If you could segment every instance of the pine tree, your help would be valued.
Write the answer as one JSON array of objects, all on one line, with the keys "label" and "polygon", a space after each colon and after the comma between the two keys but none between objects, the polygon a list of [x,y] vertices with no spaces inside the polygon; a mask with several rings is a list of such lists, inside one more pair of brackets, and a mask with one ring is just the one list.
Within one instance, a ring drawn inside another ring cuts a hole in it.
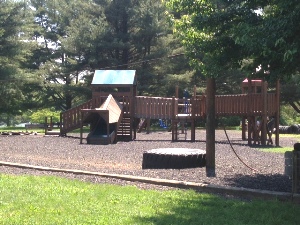
[{"label": "pine tree", "polygon": [[10,117],[17,114],[20,114],[22,110],[22,104],[24,100],[24,94],[22,89],[25,81],[23,66],[26,60],[26,56],[30,54],[28,51],[26,42],[22,41],[25,34],[24,25],[25,25],[24,12],[24,4],[19,2],[11,1],[1,1],[0,4],[0,97],[0,113],[2,116],[6,116],[7,124],[10,125]]}]

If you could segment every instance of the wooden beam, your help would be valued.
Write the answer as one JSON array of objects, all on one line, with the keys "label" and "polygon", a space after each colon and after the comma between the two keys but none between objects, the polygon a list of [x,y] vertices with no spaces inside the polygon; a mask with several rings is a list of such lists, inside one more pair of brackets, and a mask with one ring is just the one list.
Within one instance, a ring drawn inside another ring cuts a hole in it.
[{"label": "wooden beam", "polygon": [[277,80],[276,85],[276,105],[275,122],[276,131],[275,134],[275,142],[276,146],[279,146],[279,125],[280,109],[280,82],[281,81]]},{"label": "wooden beam", "polygon": [[216,176],[215,171],[215,95],[216,89],[215,78],[207,78],[207,83],[206,94],[207,92],[206,104],[207,108],[206,109],[206,120],[207,118],[206,125],[206,175],[209,177],[214,177]]}]

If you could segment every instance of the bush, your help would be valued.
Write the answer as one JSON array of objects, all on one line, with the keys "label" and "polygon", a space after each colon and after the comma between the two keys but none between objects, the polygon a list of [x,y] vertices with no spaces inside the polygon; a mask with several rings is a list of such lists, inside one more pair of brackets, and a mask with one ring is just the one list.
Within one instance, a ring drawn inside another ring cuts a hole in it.
[{"label": "bush", "polygon": [[60,120],[60,112],[53,109],[42,109],[32,113],[32,115],[30,117],[32,123],[44,123],[45,121],[45,117],[51,117],[52,115],[52,121],[55,122],[59,122]]},{"label": "bush", "polygon": [[224,127],[222,126],[229,127],[235,127],[240,125],[241,118],[237,116],[230,116],[226,117],[221,117],[217,119],[217,126],[220,127]]},{"label": "bush", "polygon": [[284,104],[286,105],[281,105],[280,110],[280,124],[283,125],[287,125],[289,126],[295,124],[300,124],[300,120],[299,113],[294,110],[289,104]]}]

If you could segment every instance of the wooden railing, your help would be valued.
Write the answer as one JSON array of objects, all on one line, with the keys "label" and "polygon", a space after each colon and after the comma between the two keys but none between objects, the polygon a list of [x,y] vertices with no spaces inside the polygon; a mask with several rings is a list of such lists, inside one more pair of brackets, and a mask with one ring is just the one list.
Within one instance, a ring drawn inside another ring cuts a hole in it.
[{"label": "wooden railing", "polygon": [[273,116],[275,115],[277,111],[276,98],[276,94],[274,93],[268,93],[267,96],[267,111],[268,115],[272,115]]},{"label": "wooden railing", "polygon": [[215,100],[216,110],[216,116],[232,116],[234,115],[239,116],[261,116],[264,112],[264,102],[265,104],[265,113],[269,115],[274,115],[276,111],[275,97],[275,93],[268,93],[266,96],[265,102],[262,94],[249,94],[227,95],[217,95]]},{"label": "wooden railing", "polygon": [[61,113],[61,120],[60,118],[61,124],[61,128],[60,132],[62,136],[63,135],[75,129],[80,127],[81,121],[81,109],[92,109],[100,106],[101,98],[95,98],[86,102],[71,109],[65,111]]},{"label": "wooden railing", "polygon": [[196,117],[204,117],[204,116],[206,113],[206,96],[202,95],[200,96],[196,96],[196,97],[191,99],[191,103],[192,107],[191,106],[192,111],[191,112],[194,116],[194,117],[198,118]]},{"label": "wooden railing", "polygon": [[[181,113],[188,114],[194,118],[203,117],[206,115],[206,96],[202,95],[191,99],[166,98],[160,97],[135,96],[135,102],[134,117],[139,118],[162,119],[172,119],[177,115]],[[264,112],[269,116],[275,115],[276,111],[276,98],[275,93],[268,93],[265,98],[260,94],[249,94],[227,95],[216,95],[215,101],[216,111],[216,116],[261,116]],[[61,135],[65,134],[79,127],[81,123],[81,109],[92,109],[100,106],[101,104],[106,98],[97,97],[76,107],[61,113]],[[132,100],[126,96],[117,100],[123,105],[123,112],[125,113],[122,117],[130,116],[129,114],[132,110]]]},{"label": "wooden railing", "polygon": [[[171,113],[177,113],[176,111],[174,112],[173,104],[179,105],[178,104],[178,99],[172,98],[152,97],[142,96],[138,96],[134,99],[136,100],[135,107],[135,117],[138,118],[162,119],[171,119],[173,114]],[[171,102],[174,101],[174,103]]]},{"label": "wooden railing", "polygon": [[[204,117],[206,114],[206,96],[196,96],[196,98],[188,99],[168,98],[156,97],[136,96],[136,102],[135,117],[139,118],[162,119],[172,119],[172,116],[182,113],[189,114],[195,117]],[[216,116],[261,116],[264,112],[264,102],[265,104],[265,113],[270,116],[275,115],[276,110],[275,97],[275,93],[267,93],[265,101],[262,94],[248,94],[226,95],[216,95],[215,102],[215,110]]]},{"label": "wooden railing", "polygon": [[[106,100],[107,96],[98,96],[86,102],[71,109],[65,111],[61,113],[61,128],[60,132],[62,136],[69,132],[80,127],[81,123],[82,114],[81,110],[84,109],[92,109],[100,107],[101,104]],[[130,108],[130,99],[127,95],[123,97],[118,99],[118,100],[123,106],[123,112],[127,112],[125,113],[126,115],[124,116],[129,116]]]}]

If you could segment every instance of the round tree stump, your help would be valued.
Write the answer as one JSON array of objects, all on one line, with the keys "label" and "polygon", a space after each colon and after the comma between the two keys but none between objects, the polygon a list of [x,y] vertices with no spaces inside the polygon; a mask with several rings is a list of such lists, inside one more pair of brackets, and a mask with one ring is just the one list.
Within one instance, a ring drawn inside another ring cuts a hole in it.
[{"label": "round tree stump", "polygon": [[162,148],[158,149],[154,149],[143,152],[143,158],[142,169],[179,169],[188,168],[205,167],[206,163],[205,158],[206,154],[205,150],[198,149],[180,148]]}]

